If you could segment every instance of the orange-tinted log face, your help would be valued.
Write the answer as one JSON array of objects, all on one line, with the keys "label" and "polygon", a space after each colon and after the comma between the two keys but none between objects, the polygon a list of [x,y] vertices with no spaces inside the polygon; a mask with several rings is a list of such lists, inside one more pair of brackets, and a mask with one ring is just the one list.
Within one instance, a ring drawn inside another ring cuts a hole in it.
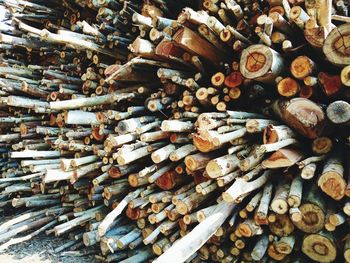
[{"label": "orange-tinted log face", "polygon": [[230,74],[231,75],[226,76],[224,84],[229,88],[233,88],[237,87],[242,84],[242,76],[240,72],[235,71]]},{"label": "orange-tinted log face", "polygon": [[328,96],[332,96],[337,94],[340,90],[342,86],[341,78],[340,75],[333,75],[333,76],[324,72],[320,72],[318,75],[318,78],[321,85],[325,94]]},{"label": "orange-tinted log face", "polygon": [[172,177],[172,173],[168,172],[166,172],[156,180],[156,184],[162,189],[164,190],[168,190],[174,187],[175,183]]},{"label": "orange-tinted log face", "polygon": [[293,61],[291,65],[291,72],[295,78],[302,79],[310,75],[312,72],[314,68],[314,64],[308,57],[304,56],[300,56],[293,60]]},{"label": "orange-tinted log face", "polygon": [[300,89],[299,96],[303,98],[310,98],[313,94],[313,87],[311,86],[302,86]]},{"label": "orange-tinted log face", "polygon": [[194,135],[193,138],[193,142],[195,146],[199,151],[204,152],[209,152],[215,150],[217,147],[214,146],[213,143],[205,139],[198,135]]},{"label": "orange-tinted log face", "polygon": [[250,53],[247,59],[246,65],[246,69],[251,72],[256,72],[260,70],[264,65],[266,61],[266,57],[262,54],[257,52]]},{"label": "orange-tinted log face", "polygon": [[236,88],[231,88],[229,92],[229,97],[232,99],[238,99],[241,95],[241,90],[239,88],[235,87]]},{"label": "orange-tinted log face", "polygon": [[278,93],[282,96],[287,97],[291,97],[296,95],[298,93],[299,89],[299,85],[297,81],[291,78],[288,77],[283,79],[277,84]]},{"label": "orange-tinted log face", "polygon": [[137,220],[139,218],[140,214],[140,209],[138,208],[130,208],[129,205],[126,211],[126,213],[127,217],[133,220]]},{"label": "orange-tinted log face", "polygon": [[102,136],[99,131],[100,130],[99,127],[94,127],[92,130],[92,134],[95,140],[100,141],[102,141],[105,137],[102,133]]}]

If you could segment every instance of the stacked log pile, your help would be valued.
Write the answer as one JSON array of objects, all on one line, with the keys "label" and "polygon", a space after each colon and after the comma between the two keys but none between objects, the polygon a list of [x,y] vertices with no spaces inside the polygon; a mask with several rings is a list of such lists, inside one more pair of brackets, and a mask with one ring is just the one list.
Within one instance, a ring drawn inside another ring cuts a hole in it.
[{"label": "stacked log pile", "polygon": [[1,64],[0,69],[0,146],[1,153],[0,206],[3,211],[14,209],[16,214],[13,219],[0,225],[0,251],[42,233],[68,236],[71,240],[54,251],[72,255],[96,254],[96,258],[108,262],[191,262],[310,261],[325,262],[350,261],[349,217],[350,213],[349,125],[350,121],[349,87],[348,6],[342,1],[265,1],[136,1],[40,1],[0,0],[6,8],[6,16],[0,25]]}]

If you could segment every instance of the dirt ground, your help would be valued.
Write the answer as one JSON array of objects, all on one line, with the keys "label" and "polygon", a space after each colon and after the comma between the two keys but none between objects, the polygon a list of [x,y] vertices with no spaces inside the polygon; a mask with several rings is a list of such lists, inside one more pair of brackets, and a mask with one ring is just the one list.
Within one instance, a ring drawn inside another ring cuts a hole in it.
[{"label": "dirt ground", "polygon": [[[10,247],[5,251],[0,253],[0,263],[94,263],[98,262],[94,256],[62,256],[61,253],[54,253],[54,249],[64,244],[67,240],[67,238],[55,237],[53,235],[47,236],[45,234],[41,234],[26,242],[16,245]],[[10,218],[5,218],[0,216],[0,224],[8,220]]]}]

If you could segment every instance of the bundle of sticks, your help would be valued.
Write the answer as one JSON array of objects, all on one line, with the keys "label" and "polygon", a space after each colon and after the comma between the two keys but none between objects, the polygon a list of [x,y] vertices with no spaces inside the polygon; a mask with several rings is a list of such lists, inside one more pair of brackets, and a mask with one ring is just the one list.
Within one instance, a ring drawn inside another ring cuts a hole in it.
[{"label": "bundle of sticks", "polygon": [[0,149],[1,153],[0,206],[4,212],[13,214],[13,219],[0,225],[0,252],[41,233],[69,236],[69,241],[54,251],[74,255],[95,254],[97,259],[109,262],[195,262],[310,261],[325,262],[350,261],[349,217],[350,211],[349,126],[350,122],[349,87],[350,57],[347,47],[349,26],[348,7],[343,1],[296,1],[288,0],[260,2],[256,1],[211,0],[199,1],[141,1],[107,0],[83,1],[3,0],[5,18],[0,23],[0,46],[1,54],[0,77]]}]

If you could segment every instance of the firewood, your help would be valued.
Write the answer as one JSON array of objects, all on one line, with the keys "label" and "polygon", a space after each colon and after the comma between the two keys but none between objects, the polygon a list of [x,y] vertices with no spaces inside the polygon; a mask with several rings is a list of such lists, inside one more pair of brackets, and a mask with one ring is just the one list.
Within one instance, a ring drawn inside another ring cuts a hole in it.
[{"label": "firewood", "polygon": [[350,122],[349,115],[349,105],[347,102],[343,101],[335,101],[328,106],[327,111],[327,116],[332,122],[336,124],[340,124],[349,125],[349,120]]},{"label": "firewood", "polygon": [[[211,261],[215,262],[289,260],[293,255],[299,261],[299,252],[317,261],[333,261],[341,257],[336,250],[339,244],[347,258],[346,219],[350,212],[348,197],[349,183],[346,162],[337,151],[347,157],[347,139],[348,57],[346,48],[347,8],[343,1],[323,1],[317,4],[307,0],[303,6],[298,1],[236,2],[232,0],[218,1],[99,1],[58,1],[54,3],[31,1],[4,1],[6,21],[2,21],[0,83],[0,170],[0,210],[20,215],[0,226],[1,250],[30,238],[44,231],[48,234],[66,235],[71,239],[56,250],[67,254],[84,255],[73,251],[89,245],[88,253],[108,262],[181,261]],[[339,176],[329,179],[329,168]],[[311,244],[317,238],[327,245]],[[332,169],[335,159],[342,169]],[[272,169],[288,167],[288,172]],[[320,60],[320,54],[327,58],[326,62]],[[329,232],[324,240],[323,228]],[[29,226],[30,232],[20,236]],[[274,110],[279,120],[271,115]],[[324,193],[332,198],[323,199]]]},{"label": "firewood", "polygon": [[343,173],[344,173],[344,167],[343,169],[342,159],[339,153],[334,153],[334,155],[327,160],[324,165],[323,170],[318,180],[318,184],[322,190],[324,192],[331,197],[336,200],[340,200],[345,194],[346,184]]},{"label": "firewood", "polygon": [[[273,108],[276,114],[283,120],[288,123],[291,127],[295,128],[298,132],[305,136],[309,138],[315,138],[319,136],[322,132],[324,128],[325,122],[325,115],[321,108],[313,102],[309,100],[300,98],[296,98],[288,101],[286,100],[279,100],[274,103]],[[315,118],[310,120],[311,115],[307,113],[311,111],[315,113]]]},{"label": "firewood", "polygon": [[307,236],[303,239],[302,248],[303,253],[304,253],[310,258],[313,260],[325,260],[330,261],[335,260],[337,254],[336,250],[337,250],[335,242],[334,237],[330,232],[322,231],[320,232],[315,234],[311,234]]},{"label": "firewood", "polygon": [[282,70],[283,70],[284,62],[282,58],[278,53],[273,50],[262,45],[253,45],[244,50],[243,49],[240,65],[240,69],[242,74],[245,78],[252,79],[266,83],[272,83]]}]

